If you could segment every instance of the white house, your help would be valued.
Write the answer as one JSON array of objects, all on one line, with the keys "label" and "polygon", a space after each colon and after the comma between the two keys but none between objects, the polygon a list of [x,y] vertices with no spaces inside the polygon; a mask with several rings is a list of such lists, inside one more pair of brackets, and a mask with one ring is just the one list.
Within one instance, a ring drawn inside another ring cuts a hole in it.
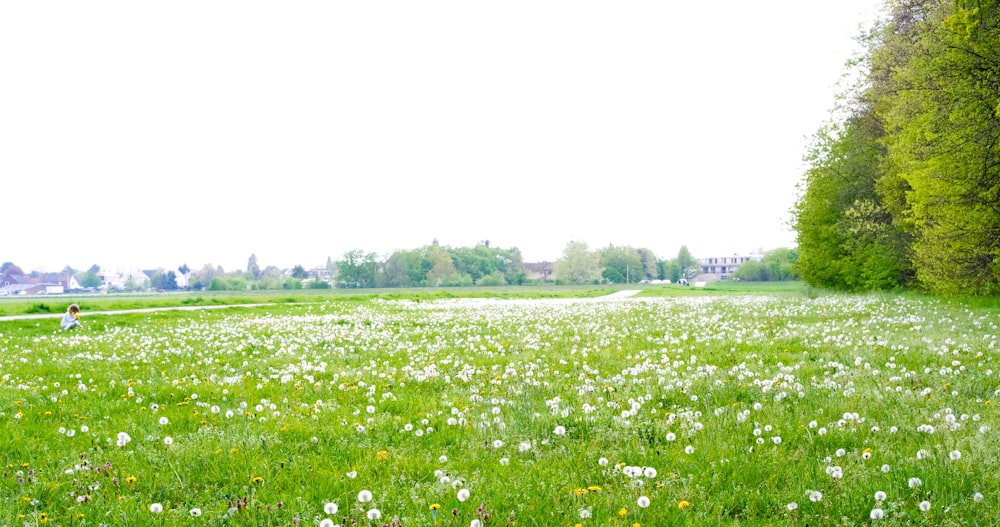
[{"label": "white house", "polygon": [[127,270],[119,270],[119,272],[109,272],[103,270],[97,274],[102,278],[103,286],[109,289],[125,289],[127,284],[131,278],[133,284],[137,286],[142,286],[148,282],[149,278],[145,273],[137,269],[129,269]]},{"label": "white house", "polygon": [[699,265],[701,273],[696,279],[700,281],[726,280],[744,263],[752,260],[761,261],[763,258],[763,254],[753,253],[746,255],[739,255],[735,253],[731,256],[703,258],[699,259]]}]

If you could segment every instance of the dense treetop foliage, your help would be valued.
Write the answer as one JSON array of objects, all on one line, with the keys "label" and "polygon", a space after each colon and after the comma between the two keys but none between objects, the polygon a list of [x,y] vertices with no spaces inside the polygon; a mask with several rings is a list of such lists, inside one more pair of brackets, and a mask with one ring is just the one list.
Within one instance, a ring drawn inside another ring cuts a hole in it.
[{"label": "dense treetop foliage", "polygon": [[1000,252],[1000,0],[889,0],[883,17],[864,35],[865,54],[853,62],[859,81],[845,92],[838,119],[818,131],[806,159],[809,165],[793,213],[798,239],[799,265],[804,280],[813,285],[853,290],[866,290],[913,286],[943,294],[994,294],[1000,281],[997,257]]}]

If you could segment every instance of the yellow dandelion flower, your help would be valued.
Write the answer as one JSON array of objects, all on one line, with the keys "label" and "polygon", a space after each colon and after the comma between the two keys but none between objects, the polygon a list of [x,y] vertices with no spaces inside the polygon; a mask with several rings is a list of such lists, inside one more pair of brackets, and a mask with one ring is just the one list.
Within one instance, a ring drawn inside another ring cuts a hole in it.
[{"label": "yellow dandelion flower", "polygon": [[377,459],[382,460],[386,460],[388,459],[388,455],[387,451],[382,450],[377,452]]},{"label": "yellow dandelion flower", "polygon": [[441,505],[437,503],[434,503],[430,505],[429,509],[433,511],[436,511],[440,509]]},{"label": "yellow dandelion flower", "polygon": [[138,479],[134,476],[130,476],[125,479],[126,483],[130,484],[134,484],[137,480]]},{"label": "yellow dandelion flower", "polygon": [[628,512],[626,508],[623,508],[618,511],[618,515],[624,517],[622,516],[626,516],[628,513]]},{"label": "yellow dandelion flower", "polygon": [[578,496],[582,495],[587,493],[587,489],[581,488],[576,488],[578,489],[574,489],[574,493]]},{"label": "yellow dandelion flower", "polygon": [[597,486],[593,485],[595,486],[589,486],[588,485],[587,490],[596,492],[600,492],[602,489],[601,487]]},{"label": "yellow dandelion flower", "polygon": [[678,503],[678,508],[681,510],[688,508],[690,504],[687,500],[683,500]]},{"label": "yellow dandelion flower", "polygon": [[263,482],[263,478],[259,476],[256,476],[251,479],[252,483],[258,484]]}]

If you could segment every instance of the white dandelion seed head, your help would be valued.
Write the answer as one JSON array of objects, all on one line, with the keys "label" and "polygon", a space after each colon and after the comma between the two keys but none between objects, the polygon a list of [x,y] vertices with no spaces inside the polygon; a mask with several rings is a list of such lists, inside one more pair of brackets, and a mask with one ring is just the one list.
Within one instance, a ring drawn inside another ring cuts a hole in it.
[{"label": "white dandelion seed head", "polygon": [[381,511],[378,509],[374,509],[374,508],[368,511],[367,511],[366,515],[368,519],[373,521],[381,518]]},{"label": "white dandelion seed head", "polygon": [[324,505],[324,513],[331,515],[338,513],[339,507],[336,503],[330,502]]},{"label": "white dandelion seed head", "polygon": [[358,493],[357,498],[358,502],[365,503],[369,502],[374,498],[371,492],[367,490],[363,490]]},{"label": "white dandelion seed head", "polygon": [[470,495],[471,494],[469,490],[465,488],[463,488],[458,491],[457,495],[457,499],[461,502],[463,502],[469,499]]},{"label": "white dandelion seed head", "polygon": [[874,495],[874,499],[877,501],[883,501],[885,500],[887,496],[885,492],[881,491],[877,491]]},{"label": "white dandelion seed head", "polygon": [[878,520],[883,518],[884,517],[884,513],[883,509],[879,508],[873,508],[870,513],[870,518],[873,520]]},{"label": "white dandelion seed head", "polygon": [[150,512],[156,514],[158,514],[162,512],[163,508],[162,504],[160,503],[152,503],[149,507]]},{"label": "white dandelion seed head", "polygon": [[925,512],[929,511],[931,507],[931,503],[930,502],[925,500],[926,501],[921,501],[919,504],[919,509],[924,512]]}]

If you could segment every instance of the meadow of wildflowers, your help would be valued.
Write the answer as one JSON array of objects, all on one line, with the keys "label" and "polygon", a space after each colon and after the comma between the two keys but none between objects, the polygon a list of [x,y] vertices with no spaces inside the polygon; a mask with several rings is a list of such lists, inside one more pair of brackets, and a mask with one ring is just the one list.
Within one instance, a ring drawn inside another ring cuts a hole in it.
[{"label": "meadow of wildflowers", "polygon": [[378,300],[88,317],[86,331],[63,332],[42,320],[0,322],[0,462],[0,525],[453,525],[478,527],[501,525],[944,525],[1000,524],[998,393],[1000,366],[995,360],[1000,320],[995,310],[930,299],[893,296],[835,296],[811,298],[785,295],[588,300]]}]

